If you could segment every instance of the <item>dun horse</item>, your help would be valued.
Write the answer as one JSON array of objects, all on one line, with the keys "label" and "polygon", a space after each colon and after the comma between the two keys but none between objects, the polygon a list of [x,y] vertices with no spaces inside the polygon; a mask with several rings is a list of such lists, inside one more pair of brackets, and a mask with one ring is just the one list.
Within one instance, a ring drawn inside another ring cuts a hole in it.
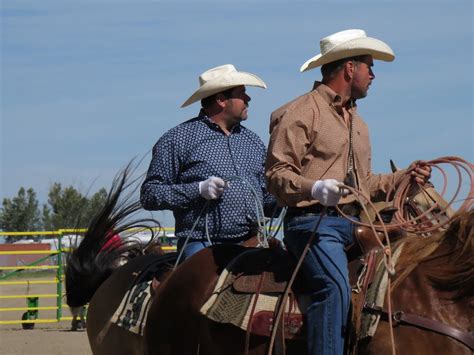
[{"label": "dun horse", "polygon": [[128,166],[114,180],[104,207],[91,222],[85,235],[78,247],[68,256],[65,274],[67,304],[72,308],[83,306],[90,302],[88,309],[87,322],[87,332],[93,354],[143,354],[142,343],[143,337],[117,326],[110,321],[127,291],[145,277],[146,271],[153,270],[153,274],[158,280],[169,270],[176,260],[176,253],[164,255],[158,244],[152,241],[145,248],[132,239],[117,243],[110,242],[114,235],[136,228],[148,228],[153,233],[152,227],[159,227],[158,222],[152,219],[130,219],[140,208],[140,204],[132,199],[134,181],[130,182],[130,166]]}]

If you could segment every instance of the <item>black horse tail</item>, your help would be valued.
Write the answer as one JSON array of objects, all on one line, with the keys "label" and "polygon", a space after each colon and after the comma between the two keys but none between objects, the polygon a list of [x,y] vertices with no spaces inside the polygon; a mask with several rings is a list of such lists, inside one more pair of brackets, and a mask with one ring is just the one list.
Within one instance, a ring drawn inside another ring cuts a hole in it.
[{"label": "black horse tail", "polygon": [[[148,218],[133,219],[133,217],[141,208],[139,201],[133,197],[138,187],[138,178],[130,179],[133,172],[130,162],[122,171],[117,174],[113,181],[104,206],[91,221],[83,238],[79,245],[67,256],[65,272],[65,279],[67,304],[72,307],[78,307],[87,304],[99,287],[123,261],[143,254],[145,249],[149,249],[156,244],[154,229],[160,226],[158,221]],[[118,238],[117,234],[125,232],[132,233],[144,229],[150,231],[152,236],[148,245],[144,247],[136,240],[130,237],[126,238]]]}]

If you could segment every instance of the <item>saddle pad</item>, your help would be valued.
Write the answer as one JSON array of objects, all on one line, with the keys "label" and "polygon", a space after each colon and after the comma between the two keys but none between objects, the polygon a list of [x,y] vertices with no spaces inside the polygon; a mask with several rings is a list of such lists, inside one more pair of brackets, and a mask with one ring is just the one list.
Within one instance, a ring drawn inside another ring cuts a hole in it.
[{"label": "saddle pad", "polygon": [[[250,331],[255,334],[265,336],[270,336],[276,307],[282,294],[280,293],[267,294],[241,293],[236,291],[232,286],[236,276],[231,274],[225,269],[220,276],[213,292],[210,297],[201,308],[200,312],[208,318],[216,322],[233,324],[246,332],[249,326],[252,309],[255,305]],[[285,338],[292,339],[304,336],[304,331],[302,330],[303,320],[302,314],[310,302],[307,296],[299,296],[296,302],[293,297],[286,302],[283,320],[285,331]]]},{"label": "saddle pad", "polygon": [[139,283],[129,290],[124,296],[119,307],[118,307],[111,320],[114,324],[136,334],[143,336],[143,332],[145,327],[147,313],[152,300],[151,293],[151,287],[150,287],[152,280],[140,283]]}]

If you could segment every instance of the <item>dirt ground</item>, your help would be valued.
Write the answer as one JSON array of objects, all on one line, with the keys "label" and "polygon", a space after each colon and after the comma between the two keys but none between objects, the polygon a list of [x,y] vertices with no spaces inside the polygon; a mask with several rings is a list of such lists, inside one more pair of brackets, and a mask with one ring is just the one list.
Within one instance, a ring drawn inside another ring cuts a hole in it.
[{"label": "dirt ground", "polygon": [[0,334],[0,354],[5,355],[35,354],[42,355],[89,355],[91,352],[85,331],[78,331],[72,332],[67,323],[63,322],[58,325],[39,325],[32,330],[22,330],[21,326],[17,327],[1,325]]},{"label": "dirt ground", "polygon": [[[62,354],[73,355],[91,354],[86,332],[84,331],[70,331],[70,320],[52,323],[37,323],[33,330],[23,330],[21,324],[0,324],[0,354],[5,355],[33,354],[46,355],[58,355]],[[0,285],[0,295],[51,294],[56,294],[56,284],[30,284],[29,289],[27,285]],[[0,308],[26,307],[26,298],[19,298],[17,299],[0,299]],[[9,320],[20,320],[24,310],[20,311],[4,311],[0,312],[0,320],[4,321]],[[56,310],[39,310],[39,319],[56,319]],[[40,298],[39,303],[39,307],[50,306],[56,306],[56,298]],[[51,280],[54,276],[39,277],[32,277],[28,279],[32,280]],[[69,317],[70,315],[68,308],[64,306],[63,311],[63,317]],[[27,279],[21,278],[7,281],[24,281]]]}]

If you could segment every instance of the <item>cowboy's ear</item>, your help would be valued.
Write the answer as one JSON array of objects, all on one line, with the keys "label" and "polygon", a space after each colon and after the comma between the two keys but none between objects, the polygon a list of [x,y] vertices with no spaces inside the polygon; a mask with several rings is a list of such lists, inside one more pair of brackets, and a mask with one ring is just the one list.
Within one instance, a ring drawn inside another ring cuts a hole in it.
[{"label": "cowboy's ear", "polygon": [[355,70],[356,64],[354,61],[350,60],[345,63],[344,68],[345,73],[348,77],[352,79],[353,75]]},{"label": "cowboy's ear", "polygon": [[218,93],[215,98],[217,105],[222,108],[225,107],[227,100],[227,99],[224,94]]}]

